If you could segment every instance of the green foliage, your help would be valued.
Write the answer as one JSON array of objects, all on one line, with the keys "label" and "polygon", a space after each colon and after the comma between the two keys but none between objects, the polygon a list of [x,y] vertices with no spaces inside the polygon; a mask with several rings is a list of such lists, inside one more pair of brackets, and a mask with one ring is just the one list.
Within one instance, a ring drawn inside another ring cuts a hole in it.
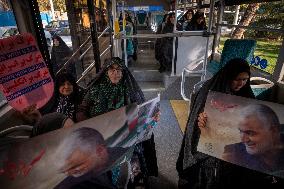
[{"label": "green foliage", "polygon": [[[284,1],[280,1],[278,2],[273,2],[265,3],[261,4],[254,22],[251,23],[251,26],[254,26],[263,28],[284,29]],[[278,40],[282,37],[280,33],[271,32],[259,31],[254,31],[250,30],[252,31],[246,31],[245,36],[257,38],[261,38],[278,39]]]},{"label": "green foliage", "polygon": [[[66,7],[65,0],[53,0],[54,8],[55,11],[60,11],[60,10],[64,12],[66,11]],[[51,10],[49,0],[38,0],[38,3],[40,11],[49,11]]]},{"label": "green foliage", "polygon": [[11,10],[12,8],[9,0],[0,0],[0,10],[7,11]]}]

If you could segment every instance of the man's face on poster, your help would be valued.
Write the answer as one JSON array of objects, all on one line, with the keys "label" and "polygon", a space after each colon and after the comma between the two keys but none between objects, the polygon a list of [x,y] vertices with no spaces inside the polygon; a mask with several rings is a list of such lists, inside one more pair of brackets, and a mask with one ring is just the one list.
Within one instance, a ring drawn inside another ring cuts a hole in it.
[{"label": "man's face on poster", "polygon": [[85,151],[79,148],[78,148],[71,153],[65,161],[65,165],[61,168],[61,172],[63,172],[69,176],[79,177],[87,173],[92,170],[96,171],[101,170],[101,168],[105,166],[106,161],[108,160],[108,156],[106,148],[103,146],[99,146],[93,151]]},{"label": "man's face on poster", "polygon": [[273,139],[275,135],[276,130],[267,125],[265,127],[265,123],[260,120],[255,116],[249,116],[240,122],[239,127],[240,134],[241,138],[241,140],[244,144],[248,153],[252,155],[259,155],[265,153],[267,153],[272,147],[273,149]]}]

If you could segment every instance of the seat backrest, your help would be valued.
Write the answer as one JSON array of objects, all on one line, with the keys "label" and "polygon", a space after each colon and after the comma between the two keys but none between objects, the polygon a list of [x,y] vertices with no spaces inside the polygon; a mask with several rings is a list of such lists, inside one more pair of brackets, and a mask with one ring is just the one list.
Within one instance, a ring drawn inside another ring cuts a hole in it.
[{"label": "seat backrest", "polygon": [[[177,56],[176,69],[176,75],[180,75],[185,67],[190,70],[193,70],[202,69],[202,65],[203,61],[204,61],[207,42],[208,37],[198,36],[191,36],[189,37],[179,37],[178,40]],[[213,36],[210,36],[209,39],[208,57],[211,55],[212,51],[213,40]]]},{"label": "seat backrest", "polygon": [[[227,39],[224,44],[224,47],[222,51],[220,63],[215,61],[211,61],[207,64],[207,68],[206,74],[204,79],[206,80],[211,78],[214,75],[230,60],[234,58],[241,58],[246,60],[250,63],[253,57],[255,48],[256,46],[256,42],[255,40],[245,39]],[[181,90],[181,94],[184,99],[187,100],[190,98],[185,97],[184,92],[184,75],[186,74],[182,74]],[[204,82],[204,80],[203,80],[194,85],[194,92],[200,89],[200,88]],[[183,69],[183,73],[187,72],[187,70],[188,70],[192,70],[187,67],[194,65],[195,64],[192,64]],[[185,53],[181,53],[181,58],[183,54],[188,55]],[[190,74],[194,74],[195,73],[191,71]],[[183,57],[184,61],[185,60],[187,59]]]},{"label": "seat backrest", "polygon": [[145,13],[143,12],[141,13],[137,13],[137,19],[138,23],[136,24],[140,25],[144,25],[145,24],[147,15],[145,11]]},{"label": "seat backrest", "polygon": [[224,47],[221,56],[221,58],[220,63],[222,68],[229,60],[230,60],[234,58],[241,58],[247,60],[249,63],[253,57],[254,51],[256,46],[256,42],[255,40],[247,39],[229,39],[225,41]]},{"label": "seat backrest", "polygon": [[256,98],[256,99],[261,100],[270,100],[272,94],[275,87],[274,86],[274,82],[271,81],[267,79],[260,77],[251,77],[250,79],[251,83],[251,87],[254,94]]}]

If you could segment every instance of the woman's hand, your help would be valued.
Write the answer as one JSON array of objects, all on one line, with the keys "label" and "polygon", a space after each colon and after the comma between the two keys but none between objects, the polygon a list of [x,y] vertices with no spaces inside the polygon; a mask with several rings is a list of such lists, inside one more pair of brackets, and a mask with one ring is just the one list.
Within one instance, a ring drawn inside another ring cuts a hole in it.
[{"label": "woman's hand", "polygon": [[154,119],[157,123],[158,122],[160,121],[160,117],[161,113],[159,110],[153,117],[153,121]]},{"label": "woman's hand", "polygon": [[38,109],[37,111],[36,104],[32,104],[34,105],[31,105],[23,109],[20,113],[22,117],[27,123],[28,124],[33,125],[41,118],[41,114]]},{"label": "woman's hand", "polygon": [[206,127],[207,119],[207,114],[204,112],[203,112],[199,114],[198,119],[198,126],[200,129],[204,129]]}]

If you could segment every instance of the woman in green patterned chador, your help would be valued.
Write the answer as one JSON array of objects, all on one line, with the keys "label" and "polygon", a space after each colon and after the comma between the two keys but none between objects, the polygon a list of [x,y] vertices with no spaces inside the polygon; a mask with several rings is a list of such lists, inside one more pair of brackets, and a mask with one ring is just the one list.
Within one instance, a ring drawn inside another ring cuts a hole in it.
[{"label": "woman in green patterned chador", "polygon": [[[125,65],[123,60],[117,57],[106,60],[106,61],[102,69],[94,80],[91,84],[86,95],[85,96],[82,103],[79,107],[79,112],[77,113],[77,117],[78,121],[97,116],[122,107],[129,104],[133,103],[142,104],[145,100],[144,95],[133,76]],[[136,145],[134,152],[133,157],[138,157],[140,166],[141,173],[134,180],[134,186],[136,182],[140,182],[138,178],[140,178],[143,180],[144,184],[149,176],[157,176],[158,172],[157,162],[155,148],[154,137],[152,133],[151,138]]]},{"label": "woman in green patterned chador", "polygon": [[78,120],[82,120],[100,115],[105,113],[122,107],[129,104],[133,103],[142,104],[145,100],[144,95],[138,85],[133,76],[124,64],[123,60],[117,57],[112,58],[106,61],[102,69],[92,83],[79,108],[79,112],[77,115]]}]

